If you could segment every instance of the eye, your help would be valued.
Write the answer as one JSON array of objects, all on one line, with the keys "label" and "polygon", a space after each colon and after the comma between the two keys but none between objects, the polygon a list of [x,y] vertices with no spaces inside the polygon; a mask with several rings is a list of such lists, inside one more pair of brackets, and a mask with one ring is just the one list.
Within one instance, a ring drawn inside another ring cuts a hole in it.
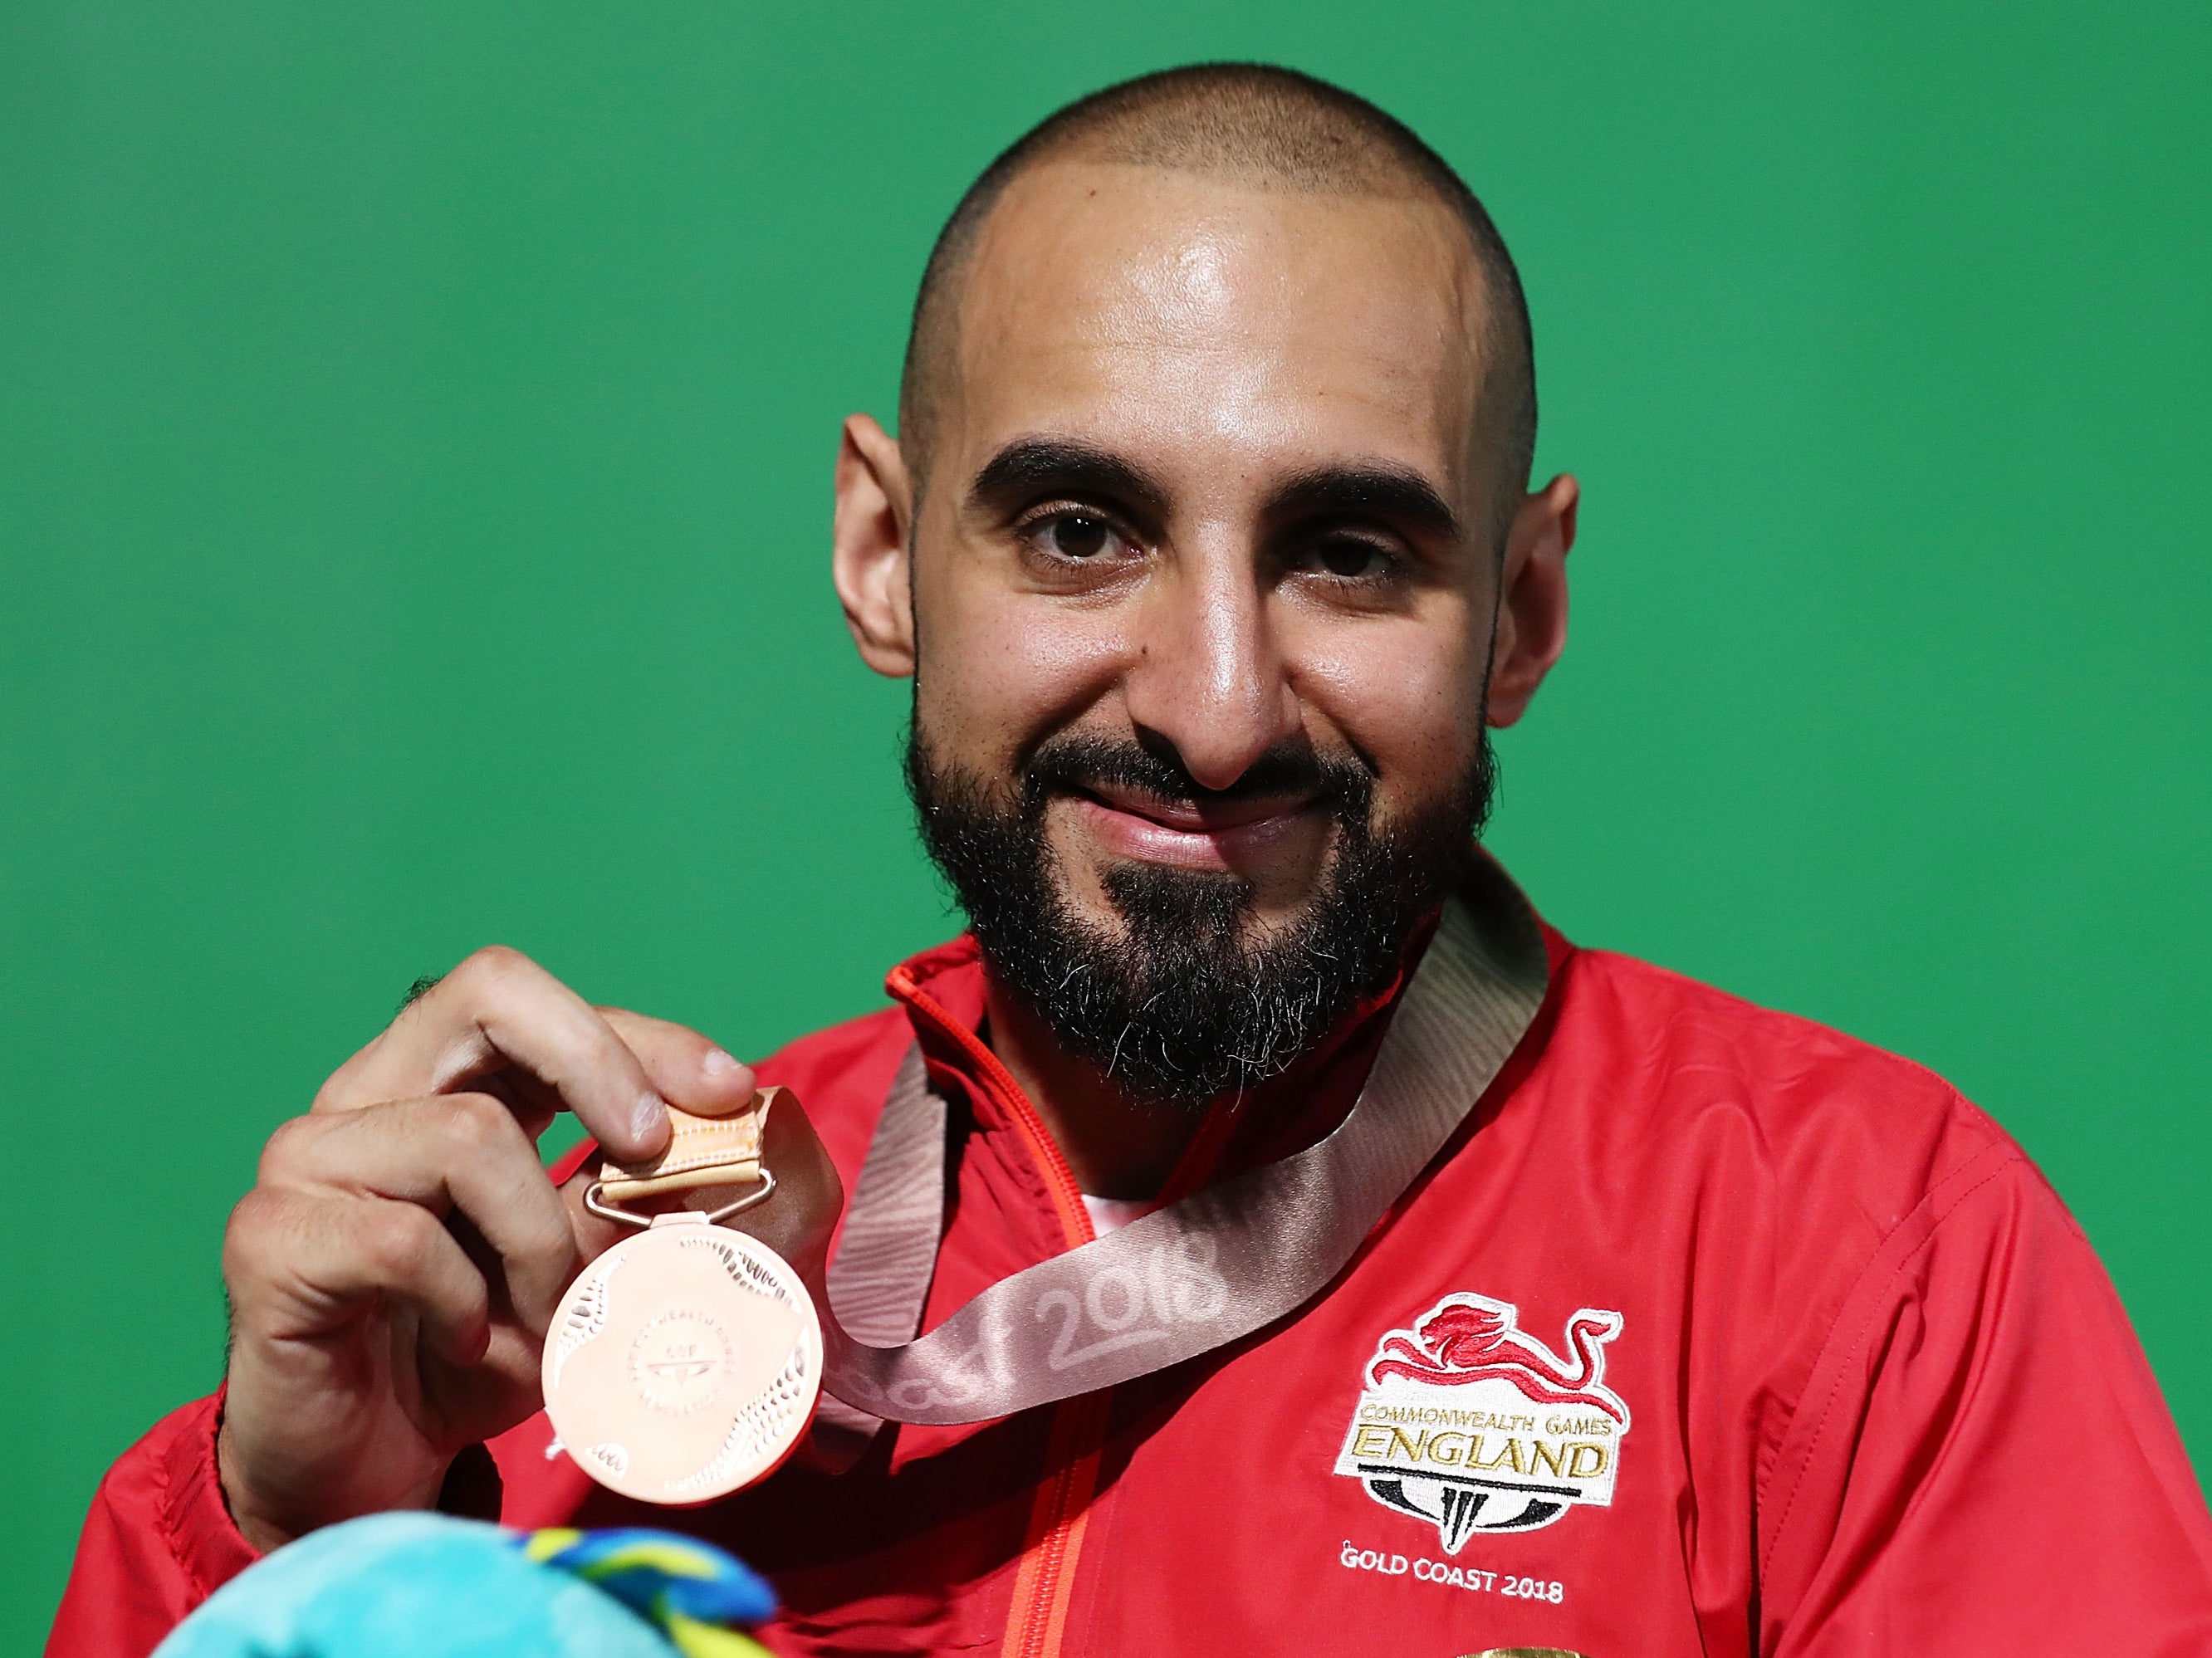
[{"label": "eye", "polygon": [[1030,537],[1042,550],[1052,555],[1076,562],[1090,561],[1111,550],[1118,538],[1111,526],[1101,517],[1079,512],[1059,512],[1032,525],[1029,531]]},{"label": "eye", "polygon": [[1335,534],[1323,537],[1311,545],[1309,556],[1314,567],[1328,575],[1341,580],[1378,580],[1390,574],[1397,562],[1389,550],[1370,540],[1350,534]]}]

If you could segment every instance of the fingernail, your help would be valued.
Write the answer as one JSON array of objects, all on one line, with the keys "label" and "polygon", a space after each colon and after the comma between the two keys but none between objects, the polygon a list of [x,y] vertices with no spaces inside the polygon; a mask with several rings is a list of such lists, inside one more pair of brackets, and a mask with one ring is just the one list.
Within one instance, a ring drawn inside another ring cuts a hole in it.
[{"label": "fingernail", "polygon": [[739,1061],[725,1050],[716,1048],[710,1050],[702,1061],[702,1071],[708,1078],[716,1078],[743,1068]]},{"label": "fingernail", "polygon": [[665,1138],[668,1106],[657,1094],[647,1093],[640,1099],[634,1115],[634,1128],[640,1143],[658,1147]]}]

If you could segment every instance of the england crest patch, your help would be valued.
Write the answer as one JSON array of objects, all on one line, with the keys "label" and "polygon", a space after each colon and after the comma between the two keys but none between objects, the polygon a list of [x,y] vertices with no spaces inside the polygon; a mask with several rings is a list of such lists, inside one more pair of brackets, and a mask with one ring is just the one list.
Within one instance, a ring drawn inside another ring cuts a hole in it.
[{"label": "england crest patch", "polygon": [[1516,1305],[1470,1292],[1446,1296],[1410,1327],[1387,1333],[1364,1370],[1364,1385],[1334,1472],[1360,1479],[1374,1501],[1436,1525],[1444,1552],[1454,1556],[1475,1533],[1522,1532],[1550,1526],[1577,1503],[1610,1505],[1621,1447],[1632,1421],[1626,1404],[1603,1382],[1607,1346],[1623,1329],[1620,1312],[1583,1308],[1569,1318],[1565,1334],[1566,1359],[1518,1329]]}]

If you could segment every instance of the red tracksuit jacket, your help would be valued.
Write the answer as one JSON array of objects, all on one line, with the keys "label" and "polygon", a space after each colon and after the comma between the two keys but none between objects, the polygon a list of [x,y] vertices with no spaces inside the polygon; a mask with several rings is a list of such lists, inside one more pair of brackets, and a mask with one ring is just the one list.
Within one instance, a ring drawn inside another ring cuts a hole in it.
[{"label": "red tracksuit jacket", "polygon": [[[790,1465],[762,1486],[701,1510],[646,1510],[593,1486],[565,1457],[549,1461],[542,1416],[494,1442],[498,1513],[513,1525],[653,1523],[696,1529],[766,1571],[785,1601],[766,1641],[781,1653],[1111,1655],[1200,1658],[1260,1652],[1450,1658],[1492,1648],[1547,1647],[1606,1658],[2073,1653],[2212,1654],[2212,1520],[2126,1318],[2082,1234],[2019,1148],[1936,1077],[1905,1061],[1621,957],[1574,949],[1552,936],[1553,983],[1541,1014],[1467,1124],[1322,1297],[1252,1339],[1136,1382],[984,1425],[888,1430],[842,1476]],[[983,987],[972,941],[958,939],[894,971],[895,1008],[802,1039],[760,1068],[804,1101],[850,1190],[896,1065],[918,1035],[954,1123],[948,1213],[927,1324],[996,1281],[1091,1236],[1069,1170],[1026,1100],[977,1037]],[[253,1555],[228,1521],[213,1468],[216,1399],[174,1412],[118,1462],[96,1496],[48,1652],[135,1658]],[[1182,1187],[1310,1144],[1347,1110],[1387,1024],[1388,1004],[1369,1011],[1275,1097],[1301,1106],[1209,1118],[1177,1181]]]}]

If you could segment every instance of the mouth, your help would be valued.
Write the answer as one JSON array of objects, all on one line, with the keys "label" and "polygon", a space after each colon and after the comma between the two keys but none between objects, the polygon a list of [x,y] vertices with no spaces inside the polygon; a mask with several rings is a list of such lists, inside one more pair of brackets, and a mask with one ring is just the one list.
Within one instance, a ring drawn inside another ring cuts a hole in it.
[{"label": "mouth", "polygon": [[1110,853],[1140,861],[1196,869],[1243,871],[1328,826],[1319,794],[1309,793],[1213,802],[1170,799],[1118,786],[1098,784],[1079,789],[1069,797],[1085,829]]}]

